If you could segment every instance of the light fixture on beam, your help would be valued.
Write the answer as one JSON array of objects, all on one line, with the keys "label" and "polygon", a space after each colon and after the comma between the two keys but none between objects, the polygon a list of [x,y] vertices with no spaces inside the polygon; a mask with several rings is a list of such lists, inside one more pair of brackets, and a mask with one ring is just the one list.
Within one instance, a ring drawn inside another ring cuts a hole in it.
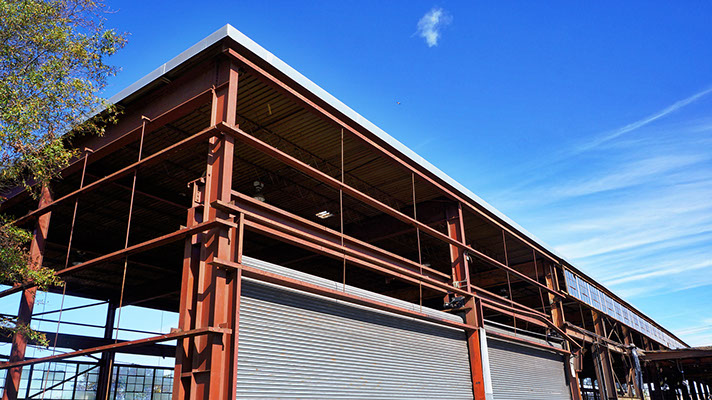
[{"label": "light fixture on beam", "polygon": [[254,199],[261,202],[265,202],[266,200],[262,192],[264,185],[265,184],[258,180],[253,182],[253,187],[254,185],[255,194],[253,195],[253,199]]},{"label": "light fixture on beam", "polygon": [[325,210],[315,214],[318,218],[322,219],[326,219],[332,217],[333,215],[334,214],[330,212]]}]

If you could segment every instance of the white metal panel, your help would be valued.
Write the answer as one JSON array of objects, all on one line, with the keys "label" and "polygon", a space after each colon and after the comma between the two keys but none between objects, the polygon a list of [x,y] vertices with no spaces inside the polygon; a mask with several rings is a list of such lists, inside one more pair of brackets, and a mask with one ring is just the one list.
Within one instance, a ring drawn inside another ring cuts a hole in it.
[{"label": "white metal panel", "polygon": [[487,340],[490,370],[494,394],[494,400],[571,400],[570,390],[566,380],[565,371],[566,366],[563,356],[560,354],[494,338],[489,336]]},{"label": "white metal panel", "polygon": [[238,398],[269,399],[473,399],[473,394],[466,338],[463,331],[335,300],[244,278],[241,305],[238,357]]}]

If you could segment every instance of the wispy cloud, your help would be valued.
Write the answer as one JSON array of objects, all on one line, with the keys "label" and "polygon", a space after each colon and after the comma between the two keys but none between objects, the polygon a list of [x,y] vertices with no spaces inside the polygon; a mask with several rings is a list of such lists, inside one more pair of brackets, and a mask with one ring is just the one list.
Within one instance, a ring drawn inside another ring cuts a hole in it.
[{"label": "wispy cloud", "polygon": [[441,35],[441,29],[452,22],[452,17],[448,12],[441,8],[434,7],[423,16],[419,21],[417,25],[417,34],[424,39],[428,46],[429,47],[437,46]]},{"label": "wispy cloud", "polygon": [[[712,104],[712,87],[678,101],[644,118],[614,130],[582,138],[578,145],[573,144],[528,165],[519,183],[495,194],[493,203],[555,248],[575,265],[670,329],[692,345],[712,343],[712,327],[702,319],[709,314],[708,305],[712,299],[712,224],[712,119],[708,117]],[[692,317],[665,317],[670,311],[682,309],[696,310]]]},{"label": "wispy cloud", "polygon": [[631,132],[641,128],[674,112],[695,102],[709,94],[712,93],[712,87],[709,88],[686,98],[678,101],[663,109],[649,116],[609,132],[599,137],[578,149],[579,152],[589,150]]}]

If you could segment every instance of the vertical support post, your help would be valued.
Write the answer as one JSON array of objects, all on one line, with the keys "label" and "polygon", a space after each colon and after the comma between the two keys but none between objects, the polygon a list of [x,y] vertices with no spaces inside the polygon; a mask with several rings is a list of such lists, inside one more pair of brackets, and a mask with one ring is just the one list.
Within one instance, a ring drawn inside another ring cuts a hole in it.
[{"label": "vertical support post", "polygon": [[[29,252],[30,261],[30,268],[40,268],[42,264],[46,238],[47,238],[51,214],[50,212],[39,216],[34,230]],[[29,325],[31,320],[34,306],[37,288],[33,287],[27,289],[23,289],[18,314],[17,325]],[[18,392],[22,373],[22,367],[13,367],[8,370],[6,375],[5,388],[3,393],[2,400],[16,400],[18,396]],[[9,362],[12,362],[24,360],[28,339],[23,333],[17,332],[13,338]],[[38,209],[52,202],[52,196],[49,188],[45,186],[41,190]]]},{"label": "vertical support post", "polygon": [[[635,393],[635,397],[642,399],[643,397],[642,393],[642,389],[639,384],[640,380],[638,374],[635,367],[635,362],[631,353],[630,362],[630,366],[627,378],[628,388],[628,393],[629,397],[632,397],[631,389],[634,389]],[[634,346],[634,343],[632,333],[628,327],[621,325],[623,336],[624,344],[628,347]]]},{"label": "vertical support post", "polygon": [[[571,394],[573,400],[582,400],[579,376],[576,368],[571,368],[574,361],[573,355],[565,355],[566,376],[569,382]],[[557,327],[563,330],[565,329],[565,317],[563,307],[560,299],[550,292],[547,292],[548,299],[550,306],[552,320]],[[553,266],[549,265],[547,269],[545,264],[544,269],[545,280],[547,287],[556,291],[560,290],[553,270]],[[566,350],[571,350],[569,343],[565,341],[564,346]],[[536,259],[533,260],[536,264]]]},{"label": "vertical support post", "polygon": [[[232,335],[212,335],[182,339],[177,346],[174,391],[174,399],[202,400],[212,398],[223,399],[236,398],[237,341],[241,274],[216,267],[212,262],[215,258],[234,261],[236,252],[234,231],[221,226],[187,240],[185,250],[179,324],[183,330],[210,327],[223,327],[232,329]],[[234,148],[234,138],[226,135],[221,135],[210,138],[204,189],[199,195],[203,213],[198,212],[195,202],[188,215],[188,224],[196,224],[198,220],[209,221],[219,218],[227,219],[228,215],[212,207],[212,202],[219,200],[226,202],[231,201]],[[225,58],[218,61],[211,115],[211,126],[222,122],[236,127],[238,76],[238,65]]]},{"label": "vertical support post", "polygon": [[[615,385],[615,380],[609,348],[603,343],[599,343],[594,356],[598,359],[598,365],[600,369],[599,387],[603,383],[603,391],[602,396],[607,399],[617,399],[617,393]],[[601,314],[594,310],[591,310],[594,325],[595,333],[600,336],[607,337]]]},{"label": "vertical support post", "polygon": [[[179,315],[178,328],[184,331],[190,330],[195,324],[196,295],[195,286],[200,266],[200,246],[201,240],[199,235],[193,235],[185,240],[184,257],[181,284],[181,293],[179,307]],[[191,358],[193,351],[193,341],[186,339],[179,339],[176,348],[176,364],[174,370],[174,378],[173,399],[186,399],[190,390],[189,380],[180,378],[184,370],[190,371],[192,363]],[[191,227],[202,222],[202,214],[198,212],[200,206],[203,202],[205,180],[201,178],[189,184],[192,188],[192,195],[191,208],[188,209],[186,226]]]},{"label": "vertical support post", "polygon": [[[99,364],[99,372],[96,395],[96,399],[101,400],[107,400],[109,395],[111,384],[112,373],[115,353],[113,352],[102,352]],[[104,334],[104,339],[111,340],[112,338],[114,328],[116,312],[116,303],[112,301],[107,302],[107,313]]]},{"label": "vertical support post", "polygon": [[[645,370],[648,377],[648,383],[650,394],[651,400],[663,400],[664,396],[661,385],[661,378],[659,373],[658,366],[654,362],[650,362]],[[643,344],[646,350],[652,350],[652,347],[650,341],[647,337],[643,336]]]},{"label": "vertical support post", "polygon": [[[481,336],[482,329],[467,332],[467,340],[474,396],[474,400],[486,400],[486,395],[482,361]],[[453,286],[472,292],[471,288],[468,264],[464,249],[453,245],[449,245],[451,259]],[[446,216],[449,236],[461,242],[465,242],[464,224],[461,203],[456,206],[450,206],[446,208]],[[472,326],[483,327],[483,322],[481,310],[481,305],[477,299],[470,297],[465,303],[465,322]]]},{"label": "vertical support post", "polygon": [[[451,260],[453,285],[471,293],[469,270],[468,265],[464,251],[460,248],[456,246],[450,245],[449,247]],[[446,217],[448,229],[448,235],[452,238],[464,243],[465,237],[461,203],[456,206],[458,207],[450,206],[446,208]]]}]

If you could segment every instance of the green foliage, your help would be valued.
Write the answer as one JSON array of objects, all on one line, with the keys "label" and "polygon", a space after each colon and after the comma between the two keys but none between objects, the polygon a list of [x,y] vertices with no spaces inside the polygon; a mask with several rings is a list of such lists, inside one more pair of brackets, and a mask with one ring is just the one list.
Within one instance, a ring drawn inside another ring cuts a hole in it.
[{"label": "green foliage", "polygon": [[[99,2],[83,0],[0,0],[0,145],[0,189],[20,184],[28,188],[47,184],[77,154],[68,146],[73,136],[84,134],[102,134],[105,124],[115,119],[115,108],[104,102],[98,95],[105,86],[108,78],[116,73],[117,69],[105,63],[106,58],[125,45],[125,36],[104,27],[105,6]],[[89,118],[95,110],[103,110],[108,108],[108,112],[102,113],[95,118]]]},{"label": "green foliage", "polygon": [[[103,100],[99,95],[106,85],[108,78],[118,71],[104,62],[125,44],[125,35],[104,28],[106,7],[102,2],[87,0],[0,0],[0,193],[17,186],[24,187],[35,197],[79,154],[71,147],[72,139],[80,135],[102,135],[106,125],[116,121],[117,109]],[[52,270],[39,266],[29,255],[30,233],[11,224],[8,218],[0,216],[0,284],[35,284],[41,289],[62,284]],[[7,319],[0,322],[0,331],[11,331],[21,333],[37,343],[46,343],[46,339],[38,335],[29,327]]]},{"label": "green foliage", "polygon": [[48,268],[33,268],[32,261],[29,254],[29,246],[32,236],[30,232],[10,224],[6,217],[0,216],[0,265],[0,283],[7,284],[26,284],[33,283],[43,290],[50,286],[54,286],[61,285],[61,281],[55,276],[54,271]]},{"label": "green foliage", "polygon": [[4,317],[0,317],[0,334],[8,337],[12,334],[17,333],[23,334],[30,343],[41,346],[49,346],[49,341],[45,334],[34,330],[26,324],[18,324],[14,318]]}]

